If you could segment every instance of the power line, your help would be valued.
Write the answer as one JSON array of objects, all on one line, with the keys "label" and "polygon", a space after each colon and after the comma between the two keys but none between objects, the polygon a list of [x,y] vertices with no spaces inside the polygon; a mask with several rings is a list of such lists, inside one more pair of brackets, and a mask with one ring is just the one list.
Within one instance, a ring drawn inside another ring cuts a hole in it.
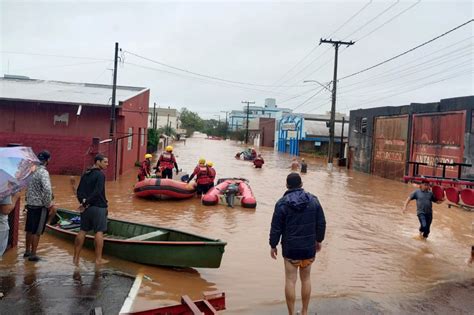
[{"label": "power line", "polygon": [[473,73],[473,72],[472,68],[468,71],[462,71],[454,75],[447,77],[434,81],[429,82],[425,84],[415,87],[415,88],[403,91],[398,91],[394,94],[388,95],[382,97],[361,102],[358,104],[353,106],[349,106],[341,109],[341,110],[345,110],[349,109],[354,108],[361,105],[363,103],[367,104],[383,99],[413,91],[431,85],[448,80],[455,78],[461,77]]},{"label": "power line", "polygon": [[374,0],[370,0],[369,2],[365,4],[362,8],[353,15],[337,29],[327,36],[328,37],[330,37],[334,35],[341,29],[346,25],[353,19],[368,7],[373,1]]},{"label": "power line", "polygon": [[[127,64],[132,66],[141,68],[154,71],[161,72],[188,79],[190,79],[205,83],[229,88],[235,88],[254,91],[261,92],[269,93],[270,91],[259,89],[249,87],[234,85],[232,85],[229,83],[218,81],[212,81],[212,80],[195,77],[179,73],[177,73],[161,69],[159,69],[147,66],[136,64],[127,61],[123,64]],[[275,93],[278,94],[287,95],[289,94],[281,93]]]},{"label": "power line", "polygon": [[[376,94],[385,93],[396,88],[404,87],[404,86],[412,84],[428,78],[432,78],[437,75],[442,74],[446,74],[455,70],[460,69],[458,68],[466,69],[466,66],[471,65],[472,63],[470,59],[462,62],[453,66],[449,66],[438,71],[433,73],[431,73],[422,77],[414,78],[412,80],[406,81],[403,82],[398,84],[392,85],[391,86],[387,88],[383,88],[370,91],[367,92],[370,94]],[[338,94],[340,95],[349,95],[351,94],[350,90],[345,92]],[[358,92],[356,96],[360,96],[360,92]]]},{"label": "power line", "polygon": [[[270,85],[264,85],[260,84],[243,82],[239,81],[230,80],[217,77],[199,73],[191,71],[181,68],[166,64],[162,62],[151,59],[125,50],[124,53],[127,53],[134,56],[162,66],[166,67],[183,72],[197,76],[202,77],[213,80],[221,81],[229,83],[244,85],[254,86],[261,87],[276,87],[278,86]],[[303,85],[292,85],[294,86],[289,86],[292,87],[299,87]]]},{"label": "power line", "polygon": [[[329,35],[326,37],[330,37],[335,34],[352,20],[368,7],[373,1],[371,0],[366,4],[348,19],[345,22]],[[311,65],[330,50],[331,49],[327,49],[327,50],[317,57],[316,57],[307,65],[301,70],[299,71],[291,77],[282,82],[282,84],[288,82]],[[319,46],[319,45],[314,48],[294,66],[284,74],[281,78],[277,80],[274,84],[279,81],[281,80],[289,73],[299,65],[316,50]],[[277,87],[281,87],[281,84],[280,86]]]},{"label": "power line", "polygon": [[0,51],[0,53],[5,54],[10,54],[27,55],[42,56],[51,57],[62,58],[81,59],[89,60],[106,61],[114,61],[111,59],[102,58],[88,57],[79,56],[61,55],[50,54],[34,53],[23,52],[5,51]]},{"label": "power line", "polygon": [[[356,40],[357,42],[367,37],[387,24],[393,21],[393,20],[409,10],[418,4],[421,0],[418,0],[418,2],[406,9],[402,11],[390,19],[385,22],[381,25],[362,37],[358,40]],[[328,65],[332,58],[330,58],[325,61],[322,65],[309,74],[308,74],[307,78],[312,75],[319,70]],[[395,3],[388,8],[384,11],[374,18],[371,20],[374,20],[379,16],[392,7],[398,3]],[[341,51],[341,54],[345,51],[348,47],[344,47]],[[367,25],[368,23],[364,24]],[[354,31],[352,34],[355,33]]]},{"label": "power line", "polygon": [[[459,61],[459,59],[465,57],[469,57],[467,61],[471,61],[472,52],[466,52],[460,51],[461,54],[457,54],[453,56],[449,56],[453,58],[446,60],[444,60],[435,64],[429,65],[439,58],[433,59],[414,66],[408,67],[402,70],[382,75],[366,80],[355,83],[344,87],[345,88],[356,85],[365,84],[370,84],[366,87],[372,88],[373,86],[382,85],[392,81],[401,79],[411,75],[415,74],[432,69],[441,65],[454,61]],[[344,91],[344,93],[357,90],[364,89],[364,87],[354,87]],[[379,80],[384,77],[390,77],[395,75],[397,76],[388,80],[383,81]],[[369,83],[374,81],[374,83]]]},{"label": "power line", "polygon": [[95,64],[99,63],[103,63],[105,61],[94,61],[90,62],[86,62],[70,64],[56,65],[47,65],[30,67],[17,69],[14,71],[21,71],[33,69],[48,68],[58,68],[75,66],[84,65]]},{"label": "power line", "polygon": [[440,38],[445,36],[450,33],[474,21],[474,19],[472,19],[454,28],[423,43],[402,53],[388,59],[370,67],[364,69],[343,77],[338,80],[341,80],[346,79],[350,77],[354,76],[372,69],[389,62],[402,56],[417,49],[426,45]]},{"label": "power line", "polygon": [[345,37],[342,39],[344,40],[350,37],[354,34],[358,32],[360,30],[364,28],[371,23],[387,12],[395,6],[401,1],[399,0],[396,1],[396,2],[392,4],[387,8],[385,9],[367,22]]},{"label": "power line", "polygon": [[[456,42],[448,45],[438,50],[434,51],[430,53],[406,62],[404,63],[404,67],[410,64],[419,60],[435,54],[449,48],[454,48],[453,51],[447,53],[428,60],[413,67],[412,66],[406,67],[411,69],[412,68],[417,67],[428,62],[431,62],[444,57],[447,55],[451,55],[453,52],[457,52],[462,51],[467,48],[471,48],[472,44],[469,44],[461,48],[455,48],[454,47],[461,43],[462,43],[468,39],[473,38],[473,35]],[[404,68],[397,66],[383,72],[383,74],[373,76],[373,77],[352,83],[344,86],[346,88],[352,86],[366,83],[371,81],[378,80],[381,78],[388,77],[405,71],[407,70],[399,70]]]},{"label": "power line", "polygon": [[392,21],[398,17],[403,14],[417,5],[422,1],[420,0],[418,0],[418,1],[410,6],[404,10],[403,10],[385,22],[378,27],[374,29],[368,33],[357,40],[358,41],[359,41],[369,36],[376,31]]}]

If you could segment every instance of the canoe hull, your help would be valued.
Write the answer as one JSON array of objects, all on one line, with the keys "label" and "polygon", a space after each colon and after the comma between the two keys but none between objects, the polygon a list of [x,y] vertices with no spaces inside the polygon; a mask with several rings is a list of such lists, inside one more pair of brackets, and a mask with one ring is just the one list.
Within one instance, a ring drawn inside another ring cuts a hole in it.
[{"label": "canoe hull", "polygon": [[[112,238],[104,234],[104,253],[113,256],[126,260],[142,264],[175,267],[219,268],[220,266],[226,243],[219,240],[212,240],[188,233],[169,229],[163,229],[162,237],[166,235],[173,235],[179,240],[173,241],[165,240],[148,240],[144,241],[140,240],[120,239]],[[48,225],[46,231],[51,234],[69,241],[74,242],[77,232],[63,229],[58,226]],[[158,228],[153,226],[131,223],[124,221],[109,219],[109,226],[125,225],[119,229],[127,228],[130,232],[134,229],[144,229],[148,230]],[[84,245],[87,248],[94,249],[94,239],[93,235],[87,235]],[[69,214],[77,215],[77,213],[62,210],[58,210],[61,216],[67,218]],[[189,241],[190,238],[195,240]],[[154,239],[159,239],[159,236]]]}]

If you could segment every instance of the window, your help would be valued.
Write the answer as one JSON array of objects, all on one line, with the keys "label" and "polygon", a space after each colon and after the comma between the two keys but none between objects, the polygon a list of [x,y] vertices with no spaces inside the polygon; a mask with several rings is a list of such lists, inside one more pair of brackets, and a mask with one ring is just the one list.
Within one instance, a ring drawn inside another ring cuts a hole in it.
[{"label": "window", "polygon": [[143,128],[138,129],[140,130],[140,145],[143,146],[145,142],[145,134],[146,130],[147,129]]},{"label": "window", "polygon": [[361,133],[366,133],[367,131],[367,129],[368,121],[366,117],[362,118],[363,117],[357,117],[355,121],[355,130]]},{"label": "window", "polygon": [[367,118],[365,117],[361,119],[361,130],[360,128],[361,133],[366,133],[367,131],[367,124],[368,126]]},{"label": "window", "polygon": [[127,138],[128,140],[127,145],[127,149],[129,152],[132,148],[133,142],[133,128],[131,127],[129,128],[128,129],[128,134],[131,135]]}]

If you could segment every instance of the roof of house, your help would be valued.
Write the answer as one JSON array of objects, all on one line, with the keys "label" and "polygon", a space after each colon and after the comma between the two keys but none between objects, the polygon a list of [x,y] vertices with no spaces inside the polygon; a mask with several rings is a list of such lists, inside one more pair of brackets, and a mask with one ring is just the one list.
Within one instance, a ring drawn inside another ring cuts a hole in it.
[{"label": "roof of house", "polygon": [[[10,76],[6,75],[5,77],[0,77],[0,100],[11,100],[34,101],[56,103],[66,103],[95,106],[111,106],[112,86],[110,85],[83,83],[77,83],[58,81],[39,80],[21,76]],[[141,87],[117,86],[116,93],[116,104],[127,100],[149,89]]]},{"label": "roof of house", "polygon": [[[307,119],[304,123],[304,129],[306,132],[306,137],[311,136],[329,136],[329,129],[324,121],[307,121]],[[336,122],[335,123],[334,129],[335,137],[340,137],[341,133],[342,125],[342,123]],[[349,125],[349,121],[347,121],[344,125],[344,137],[348,136]]]}]

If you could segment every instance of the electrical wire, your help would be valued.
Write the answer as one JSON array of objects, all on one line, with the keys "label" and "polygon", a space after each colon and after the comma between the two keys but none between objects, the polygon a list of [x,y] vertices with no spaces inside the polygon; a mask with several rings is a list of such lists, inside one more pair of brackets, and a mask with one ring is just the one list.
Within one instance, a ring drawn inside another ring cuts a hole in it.
[{"label": "electrical wire", "polygon": [[[241,89],[267,93],[270,91],[248,87],[236,85],[232,85],[228,83],[224,82],[208,80],[202,78],[194,77],[187,75],[179,73],[177,73],[165,70],[137,64],[126,61],[123,65],[128,65],[154,71],[170,74],[176,76],[194,80],[208,84],[216,85],[229,88],[237,88]],[[276,93],[278,94],[287,95],[289,94],[282,93]]]},{"label": "electrical wire", "polygon": [[[451,55],[452,52],[456,52],[461,51],[472,46],[472,43],[469,44],[460,48],[455,48],[454,47],[464,42],[468,39],[474,38],[474,36],[470,36],[457,42],[448,45],[438,50],[434,51],[430,53],[406,62],[405,61],[404,66],[406,66],[421,59],[428,57],[440,52],[449,48],[453,48],[453,50],[447,53],[428,60],[415,66],[416,67],[425,63],[429,61],[433,61],[441,58],[447,55]],[[383,72],[383,74],[373,76],[350,84],[344,85],[344,88],[365,83],[373,81],[377,81],[384,77],[391,76],[399,73],[405,71],[399,69],[402,69],[398,66],[387,70]]]},{"label": "electrical wire", "polygon": [[42,56],[51,57],[62,58],[81,59],[89,60],[106,61],[113,61],[113,59],[98,58],[90,57],[77,56],[63,55],[48,54],[34,53],[23,52],[5,51],[0,51],[0,53],[5,54],[10,54],[27,55]]},{"label": "electrical wire", "polygon": [[[151,59],[137,54],[126,50],[123,52],[134,56],[162,66],[166,67],[189,74],[208,79],[230,83],[242,85],[254,86],[259,87],[277,87],[273,85],[267,85],[237,81],[225,79],[217,77],[199,73],[191,71],[181,68],[166,64],[162,62]],[[302,85],[293,85],[289,87],[300,87],[304,85]]]},{"label": "electrical wire", "polygon": [[454,31],[474,21],[474,19],[471,19],[464,23],[455,27],[455,28],[451,29],[446,32],[431,39],[421,44],[406,51],[388,59],[369,67],[356,72],[345,76],[339,79],[339,80],[343,80],[359,74],[375,68],[387,63],[400,57],[409,53],[434,41],[445,36]]},{"label": "electrical wire", "polygon": [[341,108],[341,110],[345,110],[349,109],[354,108],[361,105],[362,103],[367,104],[373,103],[375,101],[381,100],[387,98],[403,94],[416,90],[420,89],[424,87],[428,86],[441,82],[455,78],[457,78],[474,73],[474,72],[471,68],[467,71],[462,71],[454,75],[447,77],[434,81],[429,82],[425,84],[418,86],[408,90],[401,91],[397,91],[396,93],[389,95],[384,96],[379,98],[373,99],[356,104],[356,105],[343,108]]},{"label": "electrical wire", "polygon": [[[330,37],[335,34],[346,25],[351,21],[363,11],[374,1],[371,0],[366,4],[348,19],[340,26],[327,37]],[[321,57],[327,53],[330,49],[328,49],[325,51],[320,55],[316,57],[307,65],[301,70],[299,71],[291,77],[282,82],[282,85],[287,82],[291,80],[314,63],[315,62]],[[314,48],[294,66],[289,70],[278,80],[273,84],[275,84],[282,79],[289,73],[299,65],[317,49],[320,45],[319,45]],[[281,85],[277,86],[280,87]]]}]

